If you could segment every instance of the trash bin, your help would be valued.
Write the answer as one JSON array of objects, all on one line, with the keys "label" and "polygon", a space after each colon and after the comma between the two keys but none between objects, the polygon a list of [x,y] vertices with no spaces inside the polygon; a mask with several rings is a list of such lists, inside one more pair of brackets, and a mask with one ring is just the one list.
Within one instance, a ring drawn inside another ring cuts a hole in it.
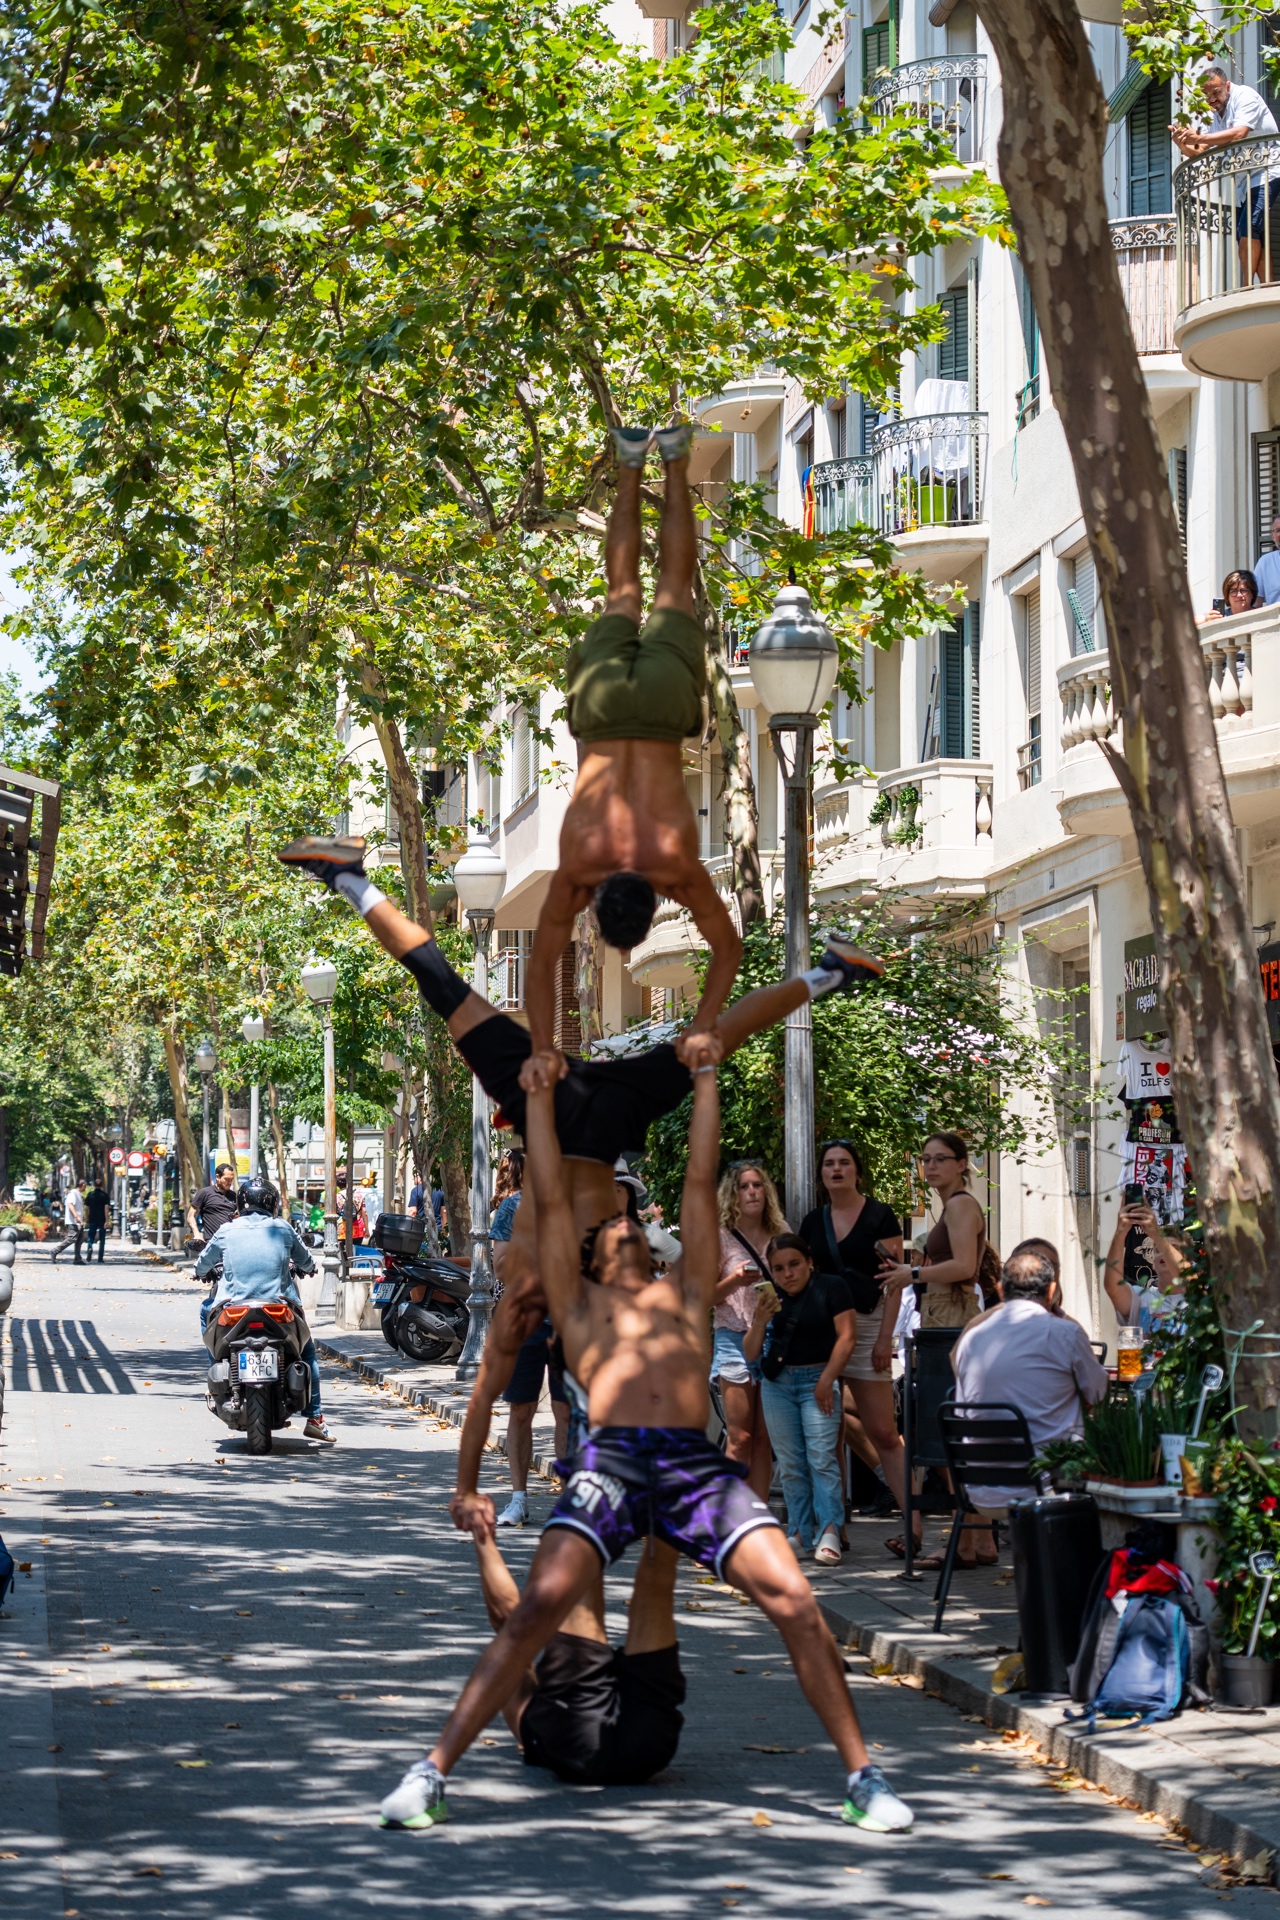
[{"label": "trash bin", "polygon": [[1098,1510],[1091,1495],[1064,1493],[1011,1502],[1008,1516],[1027,1693],[1066,1695],[1069,1691],[1068,1670],[1077,1653],[1090,1586],[1103,1556]]}]

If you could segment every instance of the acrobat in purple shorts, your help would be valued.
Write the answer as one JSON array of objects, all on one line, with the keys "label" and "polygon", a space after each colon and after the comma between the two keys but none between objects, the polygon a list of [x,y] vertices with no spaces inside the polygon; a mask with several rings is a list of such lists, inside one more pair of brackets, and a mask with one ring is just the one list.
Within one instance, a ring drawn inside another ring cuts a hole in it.
[{"label": "acrobat in purple shorts", "polygon": [[592,1540],[606,1565],[617,1561],[631,1544],[652,1534],[723,1577],[724,1562],[742,1537],[756,1528],[779,1526],[777,1519],[746,1484],[746,1467],[729,1460],[709,1443],[702,1429],[602,1427],[590,1431],[546,1526],[572,1529]]}]

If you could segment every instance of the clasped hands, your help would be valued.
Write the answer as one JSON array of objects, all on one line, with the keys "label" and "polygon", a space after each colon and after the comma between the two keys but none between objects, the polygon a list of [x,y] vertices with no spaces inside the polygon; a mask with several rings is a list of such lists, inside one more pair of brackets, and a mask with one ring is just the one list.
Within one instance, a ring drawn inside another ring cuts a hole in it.
[{"label": "clasped hands", "polygon": [[455,1491],[449,1502],[449,1512],[458,1531],[471,1532],[479,1543],[496,1538],[496,1511],[492,1498],[486,1493]]}]

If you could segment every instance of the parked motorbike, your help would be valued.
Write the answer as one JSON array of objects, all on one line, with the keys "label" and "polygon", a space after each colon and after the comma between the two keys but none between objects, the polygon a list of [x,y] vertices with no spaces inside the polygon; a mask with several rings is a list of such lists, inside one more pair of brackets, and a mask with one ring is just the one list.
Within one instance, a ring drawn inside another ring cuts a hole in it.
[{"label": "parked motorbike", "polygon": [[372,1289],[371,1302],[380,1312],[383,1335],[388,1344],[419,1364],[439,1364],[457,1356],[465,1339],[468,1321],[466,1301],[470,1291],[469,1276],[449,1261],[419,1255],[423,1237],[423,1224],[413,1217],[382,1214],[375,1225],[373,1240],[383,1254],[384,1276]]},{"label": "parked motorbike", "polygon": [[248,1453],[258,1455],[271,1451],[273,1431],[286,1425],[292,1415],[305,1411],[311,1396],[311,1371],[301,1358],[303,1321],[285,1301],[250,1303],[227,1302],[211,1319],[204,1339],[213,1359],[207,1374],[207,1401],[212,1411],[229,1427],[245,1433]]},{"label": "parked motorbike", "polygon": [[127,1218],[127,1230],[131,1241],[134,1246],[140,1246],[142,1241],[144,1228],[146,1224],[144,1211],[139,1205],[130,1209]]}]

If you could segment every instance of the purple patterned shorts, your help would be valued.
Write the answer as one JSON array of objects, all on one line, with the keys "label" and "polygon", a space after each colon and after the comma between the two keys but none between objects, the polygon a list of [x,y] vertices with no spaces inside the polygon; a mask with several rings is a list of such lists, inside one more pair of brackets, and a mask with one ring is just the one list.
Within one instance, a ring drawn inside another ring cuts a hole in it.
[{"label": "purple patterned shorts", "polygon": [[577,1530],[593,1542],[606,1565],[617,1561],[631,1544],[651,1533],[722,1577],[725,1560],[746,1532],[780,1523],[746,1483],[746,1467],[729,1460],[709,1443],[702,1429],[602,1427],[591,1430],[574,1462],[574,1469],[546,1525]]}]

